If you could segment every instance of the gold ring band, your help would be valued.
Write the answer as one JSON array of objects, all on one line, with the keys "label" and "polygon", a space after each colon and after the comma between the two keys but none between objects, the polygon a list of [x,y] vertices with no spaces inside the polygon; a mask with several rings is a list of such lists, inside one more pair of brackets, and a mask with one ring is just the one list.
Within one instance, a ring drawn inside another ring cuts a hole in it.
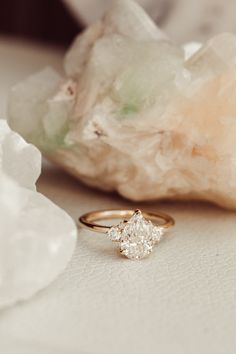
[{"label": "gold ring band", "polygon": [[[79,218],[79,222],[84,226],[89,229],[97,232],[106,233],[113,227],[112,225],[106,226],[100,224],[94,223],[97,221],[102,221],[116,219],[121,219],[130,218],[135,212],[135,210],[129,209],[110,209],[108,210],[98,210],[89,212],[83,215]],[[147,219],[152,221],[165,229],[167,229],[172,226],[174,226],[175,222],[173,218],[167,214],[160,212],[148,212],[142,211],[143,216]],[[161,224],[157,222],[161,220],[165,222]]]}]

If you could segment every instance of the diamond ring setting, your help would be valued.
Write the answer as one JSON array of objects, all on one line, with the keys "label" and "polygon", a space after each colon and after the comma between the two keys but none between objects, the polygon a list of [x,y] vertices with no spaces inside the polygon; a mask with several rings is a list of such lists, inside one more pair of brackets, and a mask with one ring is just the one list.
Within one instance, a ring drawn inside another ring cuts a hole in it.
[{"label": "diamond ring setting", "polygon": [[[106,233],[111,241],[118,243],[121,254],[132,260],[140,260],[147,256],[153,251],[153,247],[160,242],[165,232],[170,227],[174,225],[174,219],[166,214],[158,212],[154,213],[148,212],[142,212],[138,210],[108,210],[94,211],[83,215],[79,218],[80,224],[94,231],[99,232]],[[120,219],[125,218],[116,225],[112,226],[105,226],[96,222],[111,219]],[[163,222],[160,224],[160,220]]]}]

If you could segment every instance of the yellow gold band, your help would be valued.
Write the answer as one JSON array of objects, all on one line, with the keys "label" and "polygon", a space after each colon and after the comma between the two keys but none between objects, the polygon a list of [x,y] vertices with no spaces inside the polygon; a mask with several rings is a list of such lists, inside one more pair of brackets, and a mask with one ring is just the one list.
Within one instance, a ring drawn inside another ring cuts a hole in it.
[{"label": "yellow gold band", "polygon": [[[97,232],[106,233],[113,225],[106,226],[94,222],[99,221],[129,218],[134,214],[135,210],[131,209],[110,209],[108,210],[102,210],[92,211],[87,213],[83,215],[79,218],[79,222],[85,227],[89,229]],[[165,229],[167,229],[175,224],[174,219],[170,216],[164,213],[157,211],[159,212],[141,212],[146,219],[150,220]],[[160,219],[162,222],[161,224],[159,223]]]}]

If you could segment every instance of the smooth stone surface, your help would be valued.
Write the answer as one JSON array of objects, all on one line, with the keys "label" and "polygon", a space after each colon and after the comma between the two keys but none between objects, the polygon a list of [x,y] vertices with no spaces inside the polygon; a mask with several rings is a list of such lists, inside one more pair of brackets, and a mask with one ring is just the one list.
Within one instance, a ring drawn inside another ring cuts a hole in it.
[{"label": "smooth stone surface", "polygon": [[41,153],[33,146],[28,144],[17,134],[11,131],[4,120],[0,120],[0,239],[0,308],[10,305],[18,301],[27,299],[53,281],[65,268],[71,257],[75,247],[77,231],[75,224],[66,212],[62,210],[41,194],[37,192],[35,185],[41,170]]},{"label": "smooth stone surface", "polygon": [[6,120],[0,120],[0,173],[3,173],[12,179],[20,185],[29,189],[35,190],[35,184],[41,172],[41,155],[38,149],[34,146],[26,143],[22,137],[18,134],[12,132],[7,124]]}]

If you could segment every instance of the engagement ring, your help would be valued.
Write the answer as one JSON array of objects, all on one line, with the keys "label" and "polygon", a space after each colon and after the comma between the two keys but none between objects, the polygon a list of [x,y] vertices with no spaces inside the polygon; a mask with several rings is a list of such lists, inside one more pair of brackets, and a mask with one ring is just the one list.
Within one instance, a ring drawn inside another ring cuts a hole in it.
[{"label": "engagement ring", "polygon": [[[159,243],[166,230],[175,224],[174,219],[170,216],[161,212],[142,212],[139,210],[115,210],[107,210],[93,211],[82,215],[79,219],[81,225],[93,231],[102,233],[106,233],[111,240],[119,244],[121,254],[130,259],[142,259],[151,253],[155,244]],[[114,220],[112,219],[121,219],[118,225],[113,226],[96,223],[98,221]]]}]

